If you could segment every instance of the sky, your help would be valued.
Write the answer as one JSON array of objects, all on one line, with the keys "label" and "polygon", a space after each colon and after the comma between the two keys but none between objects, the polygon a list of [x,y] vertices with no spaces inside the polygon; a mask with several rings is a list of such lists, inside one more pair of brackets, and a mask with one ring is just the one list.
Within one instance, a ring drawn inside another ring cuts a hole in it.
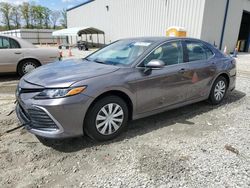
[{"label": "sky", "polygon": [[37,4],[48,7],[49,8],[52,10],[58,10],[67,9],[77,5],[85,2],[89,0],[0,0],[0,2],[6,2],[14,4],[22,4],[24,2],[36,2],[36,4]]}]

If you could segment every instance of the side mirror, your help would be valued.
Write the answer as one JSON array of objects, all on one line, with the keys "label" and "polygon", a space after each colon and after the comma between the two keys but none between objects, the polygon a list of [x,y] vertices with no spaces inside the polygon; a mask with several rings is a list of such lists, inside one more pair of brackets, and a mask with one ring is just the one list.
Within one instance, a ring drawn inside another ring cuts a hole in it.
[{"label": "side mirror", "polygon": [[154,59],[155,60],[151,60],[147,65],[145,65],[144,73],[146,74],[150,74],[153,69],[155,70],[162,69],[165,65],[165,63],[164,62],[160,60]]},{"label": "side mirror", "polygon": [[162,69],[165,65],[165,63],[163,61],[155,59],[156,60],[152,60],[146,65],[145,66],[146,69]]}]

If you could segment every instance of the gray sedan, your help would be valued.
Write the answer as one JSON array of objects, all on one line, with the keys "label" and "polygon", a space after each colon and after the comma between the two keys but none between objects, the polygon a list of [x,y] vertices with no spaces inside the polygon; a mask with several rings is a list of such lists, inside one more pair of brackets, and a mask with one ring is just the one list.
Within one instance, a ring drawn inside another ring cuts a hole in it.
[{"label": "gray sedan", "polygon": [[18,86],[16,95],[18,103],[16,109],[17,116],[29,132],[43,138],[60,138],[80,136],[86,134],[95,140],[102,141],[112,139],[119,135],[126,127],[128,120],[133,120],[208,99],[214,105],[221,103],[227,93],[235,88],[236,72],[236,63],[233,58],[226,56],[209,44],[200,40],[188,38],[172,38],[159,37],[155,38],[138,38],[119,40],[105,47],[83,59],[69,60],[40,67],[22,78]]}]

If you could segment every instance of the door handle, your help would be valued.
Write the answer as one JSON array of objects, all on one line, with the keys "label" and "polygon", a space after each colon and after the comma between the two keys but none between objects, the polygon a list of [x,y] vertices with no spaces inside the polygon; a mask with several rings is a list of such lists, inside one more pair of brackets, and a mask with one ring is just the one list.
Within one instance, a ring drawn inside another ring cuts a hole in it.
[{"label": "door handle", "polygon": [[182,74],[186,72],[186,69],[183,68],[178,71],[178,72]]},{"label": "door handle", "polygon": [[19,52],[15,52],[15,54],[19,54],[18,55],[23,53]]}]

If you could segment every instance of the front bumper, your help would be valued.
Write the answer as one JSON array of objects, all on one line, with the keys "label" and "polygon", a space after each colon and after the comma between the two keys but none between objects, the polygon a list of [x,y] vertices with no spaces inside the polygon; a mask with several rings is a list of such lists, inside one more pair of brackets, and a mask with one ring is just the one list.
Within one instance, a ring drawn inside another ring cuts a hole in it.
[{"label": "front bumper", "polygon": [[26,129],[30,132],[36,135],[47,138],[63,138],[74,137],[83,135],[83,126],[84,118],[88,108],[92,102],[92,98],[82,94],[66,98],[57,99],[41,100],[35,100],[27,96],[28,94],[23,94],[17,98],[18,103],[16,107],[16,113],[19,120],[24,124]]},{"label": "front bumper", "polygon": [[228,89],[229,91],[233,91],[235,89],[236,85],[236,75],[232,76],[230,78],[230,84]]}]

